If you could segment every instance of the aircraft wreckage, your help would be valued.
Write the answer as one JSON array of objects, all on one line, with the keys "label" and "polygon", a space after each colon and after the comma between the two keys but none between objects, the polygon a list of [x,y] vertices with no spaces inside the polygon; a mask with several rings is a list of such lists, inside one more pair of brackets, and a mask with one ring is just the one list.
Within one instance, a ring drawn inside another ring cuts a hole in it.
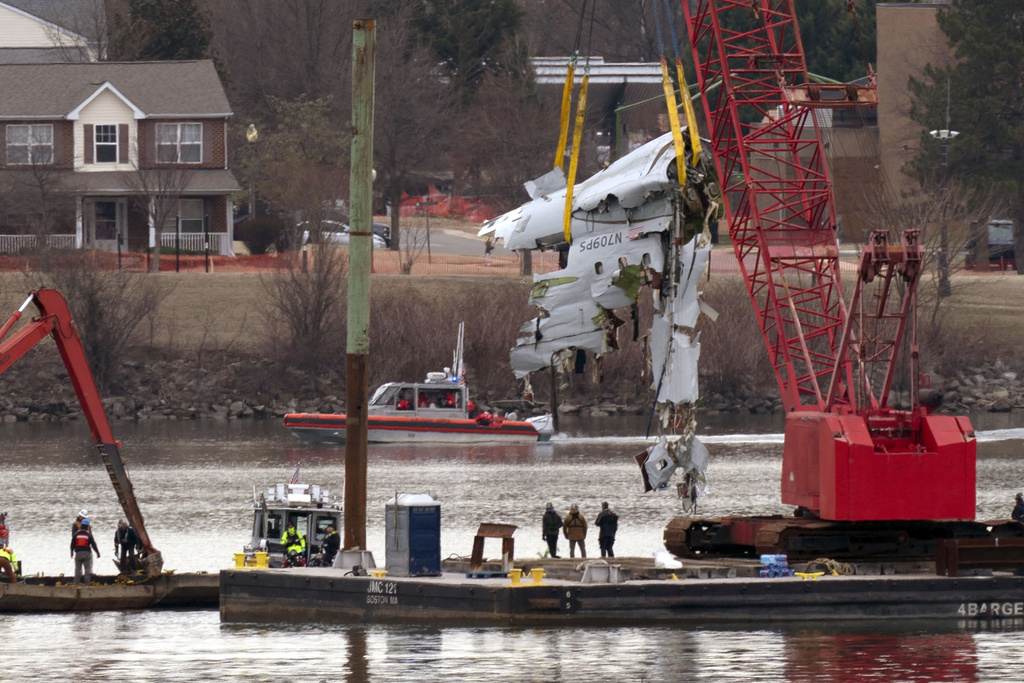
[{"label": "aircraft wreckage", "polygon": [[[712,319],[718,316],[701,298],[697,285],[708,263],[711,245],[709,225],[724,215],[720,186],[709,152],[678,154],[670,132],[640,147],[573,188],[570,229],[563,228],[567,184],[559,167],[525,186],[532,201],[483,225],[480,235],[492,234],[510,250],[567,249],[561,271],[535,275],[529,302],[540,311],[537,317],[523,325],[510,359],[517,377],[528,379],[531,372],[552,366],[565,371],[577,350],[590,351],[597,359],[616,346],[615,330],[624,321],[613,312],[621,307],[635,307],[644,285],[651,288],[654,312],[649,341],[650,363],[660,434],[657,444],[638,456],[646,491],[665,489],[676,470],[686,475],[679,491],[685,505],[702,493],[708,452],[696,436],[695,406],[698,396],[699,319],[702,313]],[[677,164],[685,164],[685,182],[680,186]]]}]

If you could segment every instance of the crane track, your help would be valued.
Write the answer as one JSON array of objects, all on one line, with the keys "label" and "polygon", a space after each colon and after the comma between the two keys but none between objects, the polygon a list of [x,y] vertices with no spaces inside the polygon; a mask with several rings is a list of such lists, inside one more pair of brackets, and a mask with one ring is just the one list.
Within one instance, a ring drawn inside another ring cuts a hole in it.
[{"label": "crane track", "polygon": [[675,518],[665,527],[664,540],[666,549],[678,557],[692,559],[723,557],[754,557],[764,554],[785,554],[792,560],[810,560],[821,557],[843,560],[935,560],[938,540],[944,539],[1024,537],[1024,525],[1004,520],[993,522],[920,520],[838,522],[811,518],[772,516],[768,517]]}]

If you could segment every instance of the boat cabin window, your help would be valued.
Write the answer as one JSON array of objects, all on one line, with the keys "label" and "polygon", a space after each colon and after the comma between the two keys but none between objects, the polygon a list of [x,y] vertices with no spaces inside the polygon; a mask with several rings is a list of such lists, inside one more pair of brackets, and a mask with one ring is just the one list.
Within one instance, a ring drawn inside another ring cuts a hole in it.
[{"label": "boat cabin window", "polygon": [[[288,521],[294,524],[297,531],[301,532],[304,536],[308,535],[309,530],[308,527],[308,515],[304,513],[288,513]],[[285,527],[281,532],[282,537],[287,528]]]},{"label": "boat cabin window", "polygon": [[385,385],[380,387],[374,394],[369,405],[382,406],[391,406],[395,405],[397,396],[401,388],[397,386],[389,386]]},{"label": "boat cabin window", "polygon": [[422,388],[418,390],[417,408],[462,408],[462,390],[454,387],[447,387],[443,386],[436,389],[428,389]]},{"label": "boat cabin window", "polygon": [[[280,539],[285,530],[282,526],[282,515],[277,512],[267,512],[267,525],[265,538],[272,540]],[[263,531],[258,520],[257,522],[256,536],[263,536]]]},{"label": "boat cabin window", "polygon": [[336,531],[339,531],[338,525],[338,521],[331,516],[320,516],[316,518],[313,539],[317,543],[322,543],[327,534],[327,527],[333,525]]}]

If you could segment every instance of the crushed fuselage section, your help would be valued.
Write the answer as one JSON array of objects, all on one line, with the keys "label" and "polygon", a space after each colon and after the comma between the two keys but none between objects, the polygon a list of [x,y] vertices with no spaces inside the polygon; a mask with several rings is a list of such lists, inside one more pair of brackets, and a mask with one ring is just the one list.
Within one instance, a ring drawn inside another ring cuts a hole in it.
[{"label": "crushed fuselage section", "polygon": [[492,233],[510,249],[557,249],[564,253],[561,270],[535,275],[530,300],[539,315],[522,326],[510,359],[518,378],[551,366],[562,369],[579,350],[588,351],[598,359],[615,345],[615,330],[624,321],[614,310],[635,305],[645,286],[652,290],[654,314],[650,335],[651,367],[661,439],[640,458],[646,491],[665,488],[674,472],[683,469],[690,483],[685,495],[690,497],[702,481],[708,453],[695,436],[694,408],[699,396],[697,370],[700,347],[697,325],[702,312],[714,316],[713,310],[701,301],[697,283],[707,267],[711,245],[709,225],[722,216],[720,189],[711,158],[705,154],[695,161],[688,150],[686,180],[682,188],[677,180],[675,152],[671,132],[649,142],[574,188],[569,243],[564,236],[565,183],[558,169],[526,185],[533,200],[485,225],[480,234]]}]

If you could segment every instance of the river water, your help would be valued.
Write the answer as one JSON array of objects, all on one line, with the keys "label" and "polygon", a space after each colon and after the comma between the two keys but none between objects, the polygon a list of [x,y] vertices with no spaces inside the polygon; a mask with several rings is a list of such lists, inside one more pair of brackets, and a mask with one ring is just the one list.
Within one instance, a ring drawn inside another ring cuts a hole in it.
[{"label": "river water", "polygon": [[[0,641],[5,645],[0,680],[151,681],[220,680],[311,681],[504,680],[527,681],[629,680],[634,681],[997,681],[1019,678],[1024,659],[1024,639],[1016,624],[977,632],[966,625],[917,623],[772,625],[740,630],[699,627],[546,629],[221,625],[216,610],[0,616]],[[649,557],[660,548],[663,526],[680,511],[673,494],[644,495],[633,455],[645,447],[642,421],[624,418],[590,423],[563,421],[563,433],[550,445],[475,447],[370,446],[367,544],[383,556],[384,503],[396,493],[430,493],[442,503],[442,556],[468,555],[479,522],[516,523],[516,556],[524,557],[544,551],[539,520],[549,500],[563,513],[575,502],[591,522],[605,499],[620,514],[617,555]],[[115,423],[152,541],[162,551],[167,569],[214,572],[231,564],[232,554],[248,540],[253,489],[288,480],[298,467],[301,480],[343,493],[344,449],[304,446],[276,422],[169,422]],[[112,535],[121,512],[84,424],[17,424],[3,424],[4,466],[0,484],[0,511],[7,511],[12,543],[27,573],[73,574],[68,529],[79,509],[88,509],[102,555],[96,570],[111,573]],[[702,503],[701,515],[789,513],[780,501],[781,417],[706,419],[701,429],[713,457],[708,472],[711,493]],[[1014,415],[982,415],[973,420],[979,432],[978,519],[1007,518],[1016,491],[1024,488],[1021,460],[1024,432]]]}]

